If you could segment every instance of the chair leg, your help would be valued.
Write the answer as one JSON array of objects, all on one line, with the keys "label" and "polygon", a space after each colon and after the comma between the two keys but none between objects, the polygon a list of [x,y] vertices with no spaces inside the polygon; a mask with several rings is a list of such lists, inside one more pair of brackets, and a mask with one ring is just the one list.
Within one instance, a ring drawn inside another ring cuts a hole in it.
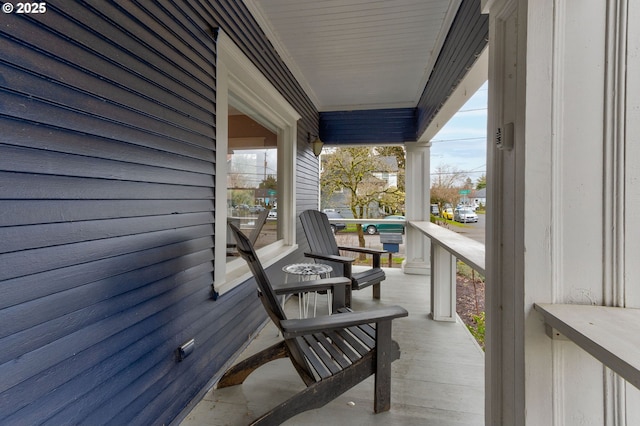
[{"label": "chair leg", "polygon": [[350,290],[351,286],[350,284],[345,286],[336,286],[332,292],[331,290],[331,313],[336,312],[341,309],[347,306],[345,298],[348,290]]},{"label": "chair leg", "polygon": [[376,369],[374,383],[375,392],[374,399],[374,412],[378,413],[390,410],[391,384],[391,367],[392,359],[391,321],[383,321],[376,324]]},{"label": "chair leg", "polygon": [[287,357],[288,355],[284,341],[282,341],[244,360],[227,370],[217,384],[217,388],[222,388],[237,385],[243,383],[246,378],[254,371],[261,366],[271,361],[281,358]]},{"label": "chair leg", "polygon": [[376,299],[380,299],[381,297],[381,284],[379,283],[372,285],[373,289],[373,298]]}]

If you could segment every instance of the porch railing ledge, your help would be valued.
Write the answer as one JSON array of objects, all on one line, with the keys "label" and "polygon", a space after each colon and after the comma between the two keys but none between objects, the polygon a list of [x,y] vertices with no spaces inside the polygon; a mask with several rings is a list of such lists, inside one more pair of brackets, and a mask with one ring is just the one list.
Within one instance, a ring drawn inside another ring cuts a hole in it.
[{"label": "porch railing ledge", "polygon": [[485,275],[485,248],[484,244],[430,222],[424,221],[409,221],[409,224],[419,230],[434,242],[441,246],[458,258],[482,274]]},{"label": "porch railing ledge", "polygon": [[431,254],[430,258],[431,270],[431,314],[434,320],[455,322],[457,318],[456,307],[456,263],[458,258],[474,269],[485,275],[485,248],[484,244],[427,221],[409,221],[409,224],[431,240]]},{"label": "porch railing ledge", "polygon": [[589,305],[565,304],[552,304],[536,303],[533,308],[542,315],[544,319],[547,333],[553,339],[569,339],[573,342],[630,383],[640,390],[640,359],[637,352],[640,347],[640,336],[638,324],[640,324],[640,309]]}]

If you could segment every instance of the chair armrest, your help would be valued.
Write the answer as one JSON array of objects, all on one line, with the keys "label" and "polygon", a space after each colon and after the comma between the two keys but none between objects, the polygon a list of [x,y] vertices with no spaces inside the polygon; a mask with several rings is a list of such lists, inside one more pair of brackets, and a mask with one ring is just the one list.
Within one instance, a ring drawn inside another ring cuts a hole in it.
[{"label": "chair armrest", "polygon": [[348,263],[352,263],[356,260],[354,258],[343,256],[324,254],[311,252],[306,252],[303,254],[307,257],[319,259],[336,262],[345,264]]},{"label": "chair armrest", "polygon": [[335,291],[336,288],[344,287],[351,284],[351,280],[349,278],[341,277],[336,277],[332,278],[327,278],[308,281],[304,281],[278,284],[272,286],[277,296],[282,295],[329,290]]},{"label": "chair armrest", "polygon": [[280,322],[284,338],[291,338],[329,330],[342,329],[363,324],[376,323],[393,320],[393,319],[407,316],[408,312],[403,308],[399,306],[391,306],[373,310],[358,312],[348,312],[312,318],[284,320]]},{"label": "chair armrest", "polygon": [[375,255],[379,255],[386,254],[389,252],[385,250],[374,249],[361,247],[338,246],[339,251],[340,250],[349,251],[363,253]]}]

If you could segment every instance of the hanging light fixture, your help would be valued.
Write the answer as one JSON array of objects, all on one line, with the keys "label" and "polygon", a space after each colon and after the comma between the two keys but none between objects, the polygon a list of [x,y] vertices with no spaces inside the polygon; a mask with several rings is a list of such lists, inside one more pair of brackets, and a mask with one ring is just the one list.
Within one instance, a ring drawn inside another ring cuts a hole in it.
[{"label": "hanging light fixture", "polygon": [[322,150],[324,143],[320,140],[319,136],[315,135],[312,136],[311,133],[308,133],[308,142],[311,146],[313,153],[317,158],[320,154]]}]

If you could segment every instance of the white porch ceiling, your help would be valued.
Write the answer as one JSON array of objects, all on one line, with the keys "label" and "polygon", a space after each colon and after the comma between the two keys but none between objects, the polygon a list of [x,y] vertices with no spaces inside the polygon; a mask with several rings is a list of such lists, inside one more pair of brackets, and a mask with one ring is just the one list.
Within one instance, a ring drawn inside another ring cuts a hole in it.
[{"label": "white porch ceiling", "polygon": [[244,0],[246,4],[284,61],[303,87],[319,111],[415,107],[437,58],[461,0]]}]

